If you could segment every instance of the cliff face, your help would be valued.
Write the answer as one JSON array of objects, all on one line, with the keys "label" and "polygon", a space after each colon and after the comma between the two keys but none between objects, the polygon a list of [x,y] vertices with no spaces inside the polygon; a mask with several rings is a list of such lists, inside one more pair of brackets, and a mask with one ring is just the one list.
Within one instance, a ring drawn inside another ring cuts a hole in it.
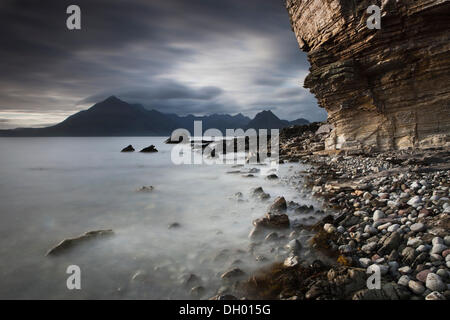
[{"label": "cliff face", "polygon": [[[326,149],[371,149],[382,150],[449,145],[450,121],[450,0],[382,0],[287,0],[286,4],[293,29],[301,49],[307,53],[311,65],[310,72],[303,83],[317,98],[320,106],[325,108],[334,127],[326,142]],[[381,30],[368,30],[366,22],[369,15],[366,11],[371,4],[378,4],[382,9]]]}]

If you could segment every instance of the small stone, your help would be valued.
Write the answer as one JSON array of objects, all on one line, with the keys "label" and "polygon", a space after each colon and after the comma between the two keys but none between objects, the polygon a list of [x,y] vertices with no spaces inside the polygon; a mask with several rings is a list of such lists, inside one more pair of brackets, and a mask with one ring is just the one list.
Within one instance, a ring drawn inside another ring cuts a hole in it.
[{"label": "small stone", "polygon": [[411,279],[408,283],[408,286],[413,293],[420,295],[426,290],[424,286],[423,286],[421,282],[416,281],[412,280]]},{"label": "small stone", "polygon": [[372,263],[371,259],[367,258],[360,258],[359,261],[362,267],[366,268]]},{"label": "small stone", "polygon": [[439,237],[435,237],[432,239],[432,243],[433,245],[442,244],[444,243],[443,239]]},{"label": "small stone", "polygon": [[444,239],[444,244],[448,246],[450,246],[450,236],[445,236]]},{"label": "small stone", "polygon": [[419,246],[422,242],[423,241],[419,238],[415,237],[416,238],[409,238],[407,242],[407,246],[410,246],[415,248]]},{"label": "small stone", "polygon": [[447,250],[447,246],[443,244],[434,244],[431,250],[431,253],[434,254],[441,254],[446,248]]},{"label": "small stone", "polygon": [[335,229],[334,225],[328,223],[324,225],[323,229],[328,233],[334,233],[336,231],[336,227]]},{"label": "small stone", "polygon": [[298,256],[289,256],[289,257],[285,259],[283,265],[287,267],[293,267],[299,264],[299,260]]},{"label": "small stone", "polygon": [[446,300],[445,296],[440,293],[436,291],[434,291],[432,292],[425,297],[425,300]]},{"label": "small stone", "polygon": [[443,291],[447,289],[447,285],[443,282],[440,276],[434,273],[430,273],[427,275],[426,282],[426,287],[431,290],[434,291],[439,291],[439,292]]},{"label": "small stone", "polygon": [[286,246],[286,248],[292,252],[296,253],[300,251],[301,247],[301,246],[300,242],[296,239],[294,239],[290,241],[289,242]]},{"label": "small stone", "polygon": [[397,283],[402,286],[408,286],[408,284],[410,280],[410,278],[406,275],[404,275],[400,277]]},{"label": "small stone", "polygon": [[414,232],[420,232],[424,230],[425,229],[425,225],[422,223],[415,223],[410,226],[410,230]]},{"label": "small stone", "polygon": [[430,272],[431,274],[431,270],[427,269],[425,270],[423,270],[418,273],[417,272],[416,279],[422,282],[423,283],[427,282],[426,281],[427,276]]},{"label": "small stone", "polygon": [[398,269],[398,271],[402,274],[409,274],[412,270],[409,266],[405,266]]},{"label": "small stone", "polygon": [[385,217],[385,214],[380,210],[376,210],[373,215],[373,220],[376,221],[377,221]]},{"label": "small stone", "polygon": [[387,229],[388,232],[393,232],[397,231],[400,227],[400,225],[398,224],[394,224],[390,226]]},{"label": "small stone", "polygon": [[418,207],[421,202],[422,201],[420,196],[415,196],[411,198],[407,203],[409,205],[413,207]]},{"label": "small stone", "polygon": [[241,269],[237,268],[234,268],[230,270],[225,272],[221,276],[222,279],[226,279],[238,277],[245,275],[245,274]]}]

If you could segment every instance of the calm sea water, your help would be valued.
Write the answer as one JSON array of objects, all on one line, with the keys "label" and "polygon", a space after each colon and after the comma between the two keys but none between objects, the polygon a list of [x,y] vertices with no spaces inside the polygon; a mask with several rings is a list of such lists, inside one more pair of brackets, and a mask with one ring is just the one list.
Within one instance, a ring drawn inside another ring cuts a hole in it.
[{"label": "calm sea water", "polygon": [[[198,276],[206,290],[204,298],[212,296],[222,284],[219,275],[228,269],[236,259],[241,260],[241,268],[248,272],[274,261],[259,262],[245,251],[249,244],[248,236],[252,220],[264,214],[268,204],[253,200],[250,196],[250,188],[261,186],[273,197],[283,195],[289,200],[310,204],[308,200],[302,199],[294,189],[282,183],[265,180],[263,173],[253,179],[225,173],[231,169],[231,165],[173,165],[170,159],[171,145],[163,144],[164,138],[125,137],[121,138],[0,138],[0,236],[2,243],[0,247],[0,298],[75,299],[171,299],[192,298],[189,287],[183,286],[183,277],[191,273]],[[111,237],[97,239],[71,249],[58,257],[45,257],[47,250],[63,239],[97,229],[113,229],[115,234]],[[81,290],[68,290],[66,286],[66,267],[77,264],[81,269]],[[154,154],[124,153],[118,152],[130,143],[138,150],[153,143],[160,152]],[[149,193],[136,192],[139,187],[153,185],[155,190]],[[237,192],[242,192],[246,201],[239,202],[232,196]],[[288,166],[281,166],[279,175],[287,175]],[[169,229],[168,224],[179,222],[180,228]]]}]

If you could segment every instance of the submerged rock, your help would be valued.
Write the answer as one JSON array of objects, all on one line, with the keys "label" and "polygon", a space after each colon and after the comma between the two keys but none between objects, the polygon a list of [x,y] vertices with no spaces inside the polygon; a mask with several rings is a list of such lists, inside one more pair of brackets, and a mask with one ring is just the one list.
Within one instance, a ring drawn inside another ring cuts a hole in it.
[{"label": "submerged rock", "polygon": [[128,145],[128,146],[122,149],[121,152],[134,152],[135,150],[132,145]]},{"label": "submerged rock", "polygon": [[100,230],[90,231],[83,234],[79,236],[72,238],[67,238],[63,240],[54,247],[49,250],[46,254],[46,256],[53,255],[57,255],[85,241],[94,239],[100,237],[113,235],[115,233],[110,228],[106,230]]},{"label": "submerged rock", "polygon": [[151,153],[158,152],[158,151],[154,145],[150,145],[150,146],[145,148],[140,151],[142,153]]},{"label": "submerged rock", "polygon": [[154,189],[154,187],[152,186],[143,186],[136,191],[141,192],[152,192]]}]

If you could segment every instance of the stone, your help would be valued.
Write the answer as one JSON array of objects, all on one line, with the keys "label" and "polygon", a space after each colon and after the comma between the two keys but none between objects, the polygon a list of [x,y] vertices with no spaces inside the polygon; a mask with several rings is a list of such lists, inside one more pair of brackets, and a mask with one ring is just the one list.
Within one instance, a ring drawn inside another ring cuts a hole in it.
[{"label": "stone", "polygon": [[377,221],[385,217],[385,214],[380,210],[376,210],[373,215],[373,220],[376,221]]},{"label": "stone", "polygon": [[298,265],[299,264],[299,260],[298,256],[289,256],[289,257],[285,259],[283,265],[287,267],[294,267]]},{"label": "stone", "polygon": [[424,286],[423,286],[421,282],[416,281],[412,280],[411,279],[408,283],[408,286],[412,292],[418,295],[421,295],[426,290]]},{"label": "stone", "polygon": [[427,276],[426,281],[426,287],[432,291],[435,291],[442,292],[447,289],[447,285],[444,283],[439,275],[430,272]]},{"label": "stone", "polygon": [[397,283],[400,285],[407,287],[409,283],[410,279],[407,275],[404,275],[400,277]]},{"label": "stone", "polygon": [[407,203],[407,204],[411,206],[416,207],[420,204],[422,200],[420,196],[415,196],[411,198]]},{"label": "stone", "polygon": [[445,250],[447,249],[447,246],[443,244],[434,244],[431,250],[431,253],[434,254],[440,254]]},{"label": "stone", "polygon": [[418,273],[417,272],[416,279],[422,282],[423,283],[427,282],[426,281],[427,276],[430,272],[431,274],[431,270],[427,269],[425,270],[423,270]]},{"label": "stone", "polygon": [[122,149],[121,152],[134,152],[135,150],[132,145],[128,145],[128,146]]},{"label": "stone", "polygon": [[414,232],[421,232],[425,230],[425,225],[422,223],[415,223],[410,226],[410,230]]},{"label": "stone", "polygon": [[446,300],[445,296],[440,293],[436,291],[434,291],[432,292],[425,297],[425,300]]},{"label": "stone", "polygon": [[398,268],[398,271],[402,274],[407,274],[411,273],[412,269],[408,266],[403,266],[405,267]]},{"label": "stone", "polygon": [[144,153],[153,153],[158,152],[158,151],[154,145],[150,145],[149,147],[144,148],[139,152]]},{"label": "stone", "polygon": [[290,241],[289,242],[286,246],[287,249],[294,253],[298,253],[302,247],[300,243],[297,239],[294,239]]},{"label": "stone", "polygon": [[382,255],[388,254],[394,249],[398,247],[401,241],[401,235],[397,232],[393,232],[390,236],[386,238],[386,239],[383,243],[383,245],[379,250],[378,252]]},{"label": "stone", "polygon": [[371,259],[367,258],[360,258],[359,261],[361,266],[365,268],[366,268],[372,263]]},{"label": "stone", "polygon": [[228,279],[240,277],[246,274],[239,268],[233,268],[223,273],[221,276],[222,279]]},{"label": "stone", "polygon": [[323,229],[328,233],[332,233],[336,231],[336,228],[331,224],[327,224],[329,223],[325,224],[324,225]]},{"label": "stone", "polygon": [[67,238],[58,243],[58,244],[46,252],[46,256],[51,256],[58,255],[66,251],[75,246],[97,238],[110,236],[114,234],[113,230],[109,229],[104,230],[98,230],[90,231],[73,238]]},{"label": "stone", "polygon": [[269,209],[269,211],[273,213],[284,212],[287,210],[287,205],[286,201],[284,197],[277,197],[272,204]]},{"label": "stone", "polygon": [[256,227],[262,227],[267,228],[278,229],[289,228],[290,224],[288,216],[285,214],[273,214],[268,213],[264,216],[265,217],[259,218],[253,221],[253,225]]}]

